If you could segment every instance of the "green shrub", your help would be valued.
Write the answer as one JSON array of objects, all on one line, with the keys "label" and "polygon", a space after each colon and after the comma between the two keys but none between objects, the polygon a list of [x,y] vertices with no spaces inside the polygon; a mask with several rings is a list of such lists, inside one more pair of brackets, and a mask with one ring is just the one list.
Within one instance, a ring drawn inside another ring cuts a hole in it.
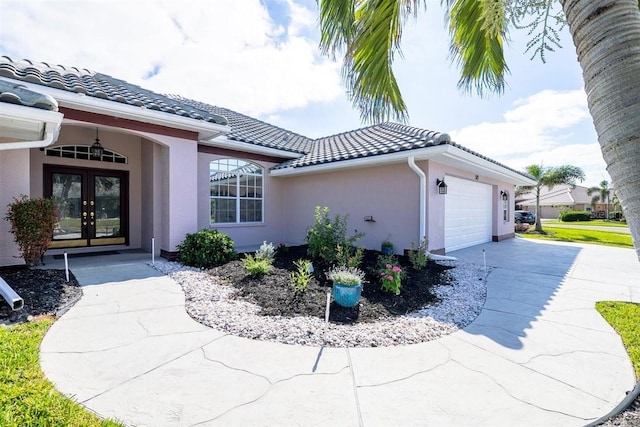
[{"label": "green shrub", "polygon": [[290,276],[291,286],[295,292],[305,292],[308,286],[309,281],[312,277],[312,263],[307,260],[300,259],[294,263],[296,270],[291,272]]},{"label": "green shrub", "polygon": [[25,263],[30,267],[40,264],[41,260],[49,245],[53,237],[53,232],[58,221],[54,198],[49,198],[45,199],[41,198],[30,199],[23,194],[20,199],[14,198],[14,202],[8,205],[8,210],[5,219],[9,221],[11,226],[10,232],[14,235],[14,239],[18,246]]},{"label": "green shrub", "polygon": [[260,258],[256,255],[247,254],[242,260],[242,264],[249,274],[249,275],[254,277],[261,276],[267,274],[272,270],[273,266],[271,261],[267,259]]},{"label": "green shrub", "polygon": [[308,252],[313,258],[322,260],[328,263],[332,263],[337,262],[339,246],[343,246],[343,250],[349,249],[349,255],[353,246],[365,233],[357,233],[351,237],[347,237],[347,225],[348,215],[344,216],[336,215],[332,221],[329,216],[329,207],[324,207],[316,206],[315,211],[315,224],[308,229],[306,239],[308,246]]},{"label": "green shrub", "polygon": [[235,258],[234,242],[229,236],[216,230],[203,229],[195,233],[188,233],[185,237],[184,241],[177,245],[177,250],[179,250],[178,261],[186,265],[201,268],[208,268],[226,263]]},{"label": "green shrub", "polygon": [[260,247],[256,252],[256,258],[259,259],[267,260],[271,263],[273,262],[275,255],[275,249],[272,243],[268,243],[264,240],[263,243]]},{"label": "green shrub", "polygon": [[591,221],[591,216],[590,212],[584,211],[565,211],[560,213],[559,217],[560,221],[564,222],[587,221]]},{"label": "green shrub", "polygon": [[412,248],[409,254],[409,259],[412,266],[415,270],[420,270],[424,268],[427,264],[429,258],[427,254],[428,243],[428,239],[422,239],[419,244],[417,248],[414,247],[414,243],[412,243]]},{"label": "green shrub", "polygon": [[338,244],[336,249],[336,264],[340,266],[351,267],[358,267],[362,261],[364,254],[364,248],[356,248],[347,242],[343,244]]}]

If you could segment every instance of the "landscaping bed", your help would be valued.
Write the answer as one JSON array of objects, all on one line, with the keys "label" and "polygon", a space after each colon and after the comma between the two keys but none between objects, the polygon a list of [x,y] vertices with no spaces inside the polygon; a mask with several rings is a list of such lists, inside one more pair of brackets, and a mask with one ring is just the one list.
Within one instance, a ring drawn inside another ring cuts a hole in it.
[{"label": "landscaping bed", "polygon": [[[293,290],[290,277],[295,261],[308,258],[306,245],[277,249],[274,261],[274,269],[268,274],[256,277],[251,277],[238,259],[212,269],[208,273],[226,280],[239,290],[237,296],[260,306],[260,314],[285,317],[304,316],[316,317],[324,319],[326,307],[327,293],[331,293],[332,283],[325,274],[332,266],[325,264],[314,263],[313,276],[304,292]],[[363,260],[359,268],[365,272],[366,282],[363,287],[360,303],[355,308],[344,308],[332,302],[330,308],[330,321],[340,323],[370,322],[392,317],[406,315],[438,301],[437,297],[432,291],[436,286],[450,284],[453,278],[445,272],[455,267],[453,265],[445,266],[430,261],[423,270],[414,270],[407,256],[397,256],[398,263],[405,273],[399,295],[382,291],[380,282],[378,260],[379,252],[365,249]]]}]

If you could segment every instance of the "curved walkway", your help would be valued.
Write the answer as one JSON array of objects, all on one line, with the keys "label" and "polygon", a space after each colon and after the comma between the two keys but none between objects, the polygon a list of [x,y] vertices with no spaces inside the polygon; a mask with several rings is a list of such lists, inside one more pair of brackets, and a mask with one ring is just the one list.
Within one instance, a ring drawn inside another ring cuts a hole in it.
[{"label": "curved walkway", "polygon": [[50,328],[41,345],[41,365],[46,375],[59,390],[102,416],[115,418],[130,426],[307,426],[581,426],[609,412],[635,386],[634,372],[619,338],[593,308],[595,300],[640,301],[640,265],[634,251],[600,246],[561,244],[513,239],[456,251],[455,257],[489,265],[487,303],[478,318],[468,328],[438,340],[412,346],[380,348],[323,348],[294,346],[241,339],[200,325],[185,315],[183,293],[176,283],[139,261],[105,257],[70,261],[72,270],[84,287],[84,297]]}]

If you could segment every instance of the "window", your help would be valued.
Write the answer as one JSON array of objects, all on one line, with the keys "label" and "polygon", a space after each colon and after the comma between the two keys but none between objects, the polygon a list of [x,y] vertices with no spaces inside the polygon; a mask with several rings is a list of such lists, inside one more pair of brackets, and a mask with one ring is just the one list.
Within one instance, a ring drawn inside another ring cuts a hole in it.
[{"label": "window", "polygon": [[90,146],[78,145],[68,145],[66,146],[60,146],[48,147],[44,149],[46,156],[68,158],[73,159],[92,160],[96,160],[104,162],[126,164],[127,162],[127,157],[110,150],[104,149],[101,158],[97,159],[92,158],[90,154]]},{"label": "window", "polygon": [[263,221],[263,169],[258,165],[238,159],[221,159],[210,162],[210,222],[218,224],[225,223],[251,223]]}]

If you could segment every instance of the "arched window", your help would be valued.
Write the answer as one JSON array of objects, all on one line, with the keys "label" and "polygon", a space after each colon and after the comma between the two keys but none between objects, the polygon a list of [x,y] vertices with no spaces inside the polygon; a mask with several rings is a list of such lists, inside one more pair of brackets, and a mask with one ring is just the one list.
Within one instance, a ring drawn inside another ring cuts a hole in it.
[{"label": "arched window", "polygon": [[96,160],[104,162],[126,164],[127,162],[127,157],[111,150],[104,149],[100,158],[95,158],[91,156],[90,150],[91,146],[81,145],[66,145],[64,146],[56,146],[44,148],[45,154],[46,156],[67,158],[73,159],[92,160]]},{"label": "arched window", "polygon": [[263,169],[259,165],[237,159],[228,158],[210,161],[210,220],[211,224],[238,223],[254,223],[263,221]]}]

